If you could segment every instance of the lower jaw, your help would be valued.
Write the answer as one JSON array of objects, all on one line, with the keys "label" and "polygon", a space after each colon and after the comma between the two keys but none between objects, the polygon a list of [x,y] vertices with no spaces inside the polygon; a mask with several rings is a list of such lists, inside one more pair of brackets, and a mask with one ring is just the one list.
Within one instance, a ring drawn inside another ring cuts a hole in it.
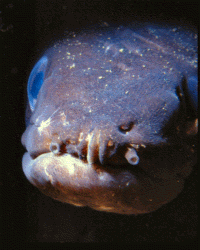
[{"label": "lower jaw", "polygon": [[29,153],[25,153],[22,164],[23,166],[23,170],[28,180],[42,192],[48,196],[60,201],[78,206],[88,206],[96,210],[124,214],[138,214],[147,213],[156,210],[164,204],[174,199],[181,191],[183,187],[183,180],[178,181],[172,178],[169,180],[157,179],[156,181],[141,172],[134,173],[125,167],[115,169],[114,166],[107,168],[97,164],[89,164],[78,159],[69,154],[56,155],[51,152],[40,155],[35,160],[30,157]]}]

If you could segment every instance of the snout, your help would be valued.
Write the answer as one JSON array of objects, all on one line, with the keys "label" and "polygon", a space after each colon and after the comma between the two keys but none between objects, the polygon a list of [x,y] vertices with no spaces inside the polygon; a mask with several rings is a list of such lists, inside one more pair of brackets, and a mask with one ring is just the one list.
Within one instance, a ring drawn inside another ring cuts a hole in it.
[{"label": "snout", "polygon": [[[28,180],[45,194],[60,201],[69,203],[78,206],[88,206],[97,210],[125,214],[138,214],[153,211],[176,197],[183,187],[183,179],[175,176],[169,178],[153,177],[153,175],[145,171],[146,163],[140,156],[141,149],[145,149],[146,146],[137,128],[130,127],[120,124],[119,126],[107,128],[108,126],[90,128],[84,126],[85,130],[74,131],[73,135],[66,131],[60,134],[55,133],[53,126],[44,127],[32,125],[28,127],[22,138],[23,143],[26,147],[28,152],[23,156],[23,170]],[[154,168],[155,162],[148,162],[148,168]],[[66,135],[65,140],[63,135]]]}]

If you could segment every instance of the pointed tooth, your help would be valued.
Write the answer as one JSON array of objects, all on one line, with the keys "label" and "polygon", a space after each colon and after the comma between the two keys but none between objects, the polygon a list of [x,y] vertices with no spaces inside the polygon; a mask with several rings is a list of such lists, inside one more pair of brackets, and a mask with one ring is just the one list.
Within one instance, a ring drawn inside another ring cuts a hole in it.
[{"label": "pointed tooth", "polygon": [[98,148],[98,132],[97,130],[93,130],[93,131],[88,137],[88,143],[87,156],[87,160],[89,164],[92,164],[97,161],[98,157],[98,152],[97,154]]},{"label": "pointed tooth", "polygon": [[79,144],[77,148],[78,150],[78,154],[80,159],[82,159],[86,158],[87,147],[88,143],[85,139],[85,137]]},{"label": "pointed tooth", "polygon": [[130,147],[137,149],[139,149],[140,145],[131,143],[130,145],[129,143]]},{"label": "pointed tooth", "polygon": [[107,143],[104,139],[104,134],[103,136],[101,132],[99,140],[99,160],[102,165],[104,164],[106,156],[107,144]]},{"label": "pointed tooth", "polygon": [[133,165],[137,165],[139,162],[139,158],[135,149],[133,148],[128,148],[127,153],[126,151],[125,157],[130,164]]}]

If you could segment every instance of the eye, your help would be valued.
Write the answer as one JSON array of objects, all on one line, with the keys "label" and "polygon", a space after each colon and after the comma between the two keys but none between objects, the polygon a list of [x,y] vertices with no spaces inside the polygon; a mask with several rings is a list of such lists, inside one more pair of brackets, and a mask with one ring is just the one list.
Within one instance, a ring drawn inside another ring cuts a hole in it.
[{"label": "eye", "polygon": [[27,90],[29,103],[31,110],[33,112],[37,101],[37,97],[40,89],[43,83],[48,60],[46,56],[44,56],[38,61],[31,72],[30,77],[29,75]]}]

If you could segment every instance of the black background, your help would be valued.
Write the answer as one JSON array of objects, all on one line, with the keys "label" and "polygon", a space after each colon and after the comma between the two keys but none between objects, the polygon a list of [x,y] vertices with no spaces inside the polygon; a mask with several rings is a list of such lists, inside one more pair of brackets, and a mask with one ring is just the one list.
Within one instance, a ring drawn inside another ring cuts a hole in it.
[{"label": "black background", "polygon": [[2,71],[1,78],[1,142],[1,180],[0,184],[1,190],[1,239],[5,245],[5,250],[7,243],[15,245],[19,242],[114,242],[135,243],[141,243],[179,244],[190,249],[194,249],[197,238],[197,171],[195,170],[186,182],[185,188],[178,198],[153,213],[136,216],[119,215],[95,211],[89,208],[80,208],[58,202],[42,194],[27,181],[22,171],[21,162],[24,151],[20,140],[25,127],[25,121],[24,117],[26,101],[26,87],[27,79],[36,56],[46,41],[56,37],[65,30],[72,30],[101,22],[117,22],[122,24],[126,21],[141,20],[166,20],[171,22],[188,23],[192,25],[197,25],[199,18],[197,1],[124,1],[106,0],[92,1],[88,0],[82,1],[42,1],[1,1],[1,10],[0,50],[1,54],[0,63]]}]

